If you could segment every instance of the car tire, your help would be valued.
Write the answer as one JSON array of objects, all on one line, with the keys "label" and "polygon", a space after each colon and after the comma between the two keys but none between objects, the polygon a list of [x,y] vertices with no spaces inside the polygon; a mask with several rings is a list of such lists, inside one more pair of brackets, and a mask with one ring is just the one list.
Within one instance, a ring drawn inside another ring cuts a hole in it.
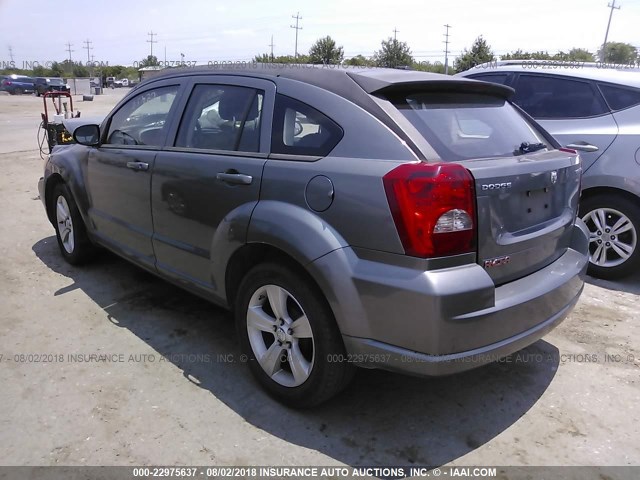
[{"label": "car tire", "polygon": [[330,307],[317,287],[302,273],[295,269],[272,263],[263,263],[251,269],[241,282],[235,305],[236,322],[242,354],[254,376],[266,391],[282,403],[295,408],[310,408],[324,402],[338,393],[349,383],[355,372],[355,367],[347,362],[344,344]]},{"label": "car tire", "polygon": [[612,194],[601,194],[588,197],[581,202],[580,209],[580,216],[587,225],[590,233],[590,241],[589,245],[590,259],[587,273],[593,277],[611,280],[621,278],[639,270],[640,262],[640,254],[638,246],[638,237],[640,233],[640,206],[635,202],[625,197]]},{"label": "car tire", "polygon": [[17,95],[21,95],[25,92],[24,91],[22,88],[18,87],[15,90],[15,94]]},{"label": "car tire", "polygon": [[50,207],[55,228],[57,241],[62,255],[67,262],[73,265],[79,265],[85,263],[92,257],[95,252],[95,248],[87,235],[86,228],[75,201],[66,184],[60,183],[54,187],[51,197],[51,203]]}]

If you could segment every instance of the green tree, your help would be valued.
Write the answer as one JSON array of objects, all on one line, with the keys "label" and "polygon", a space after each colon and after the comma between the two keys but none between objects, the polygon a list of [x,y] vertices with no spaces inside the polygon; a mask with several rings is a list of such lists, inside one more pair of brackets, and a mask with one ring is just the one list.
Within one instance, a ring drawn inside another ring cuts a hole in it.
[{"label": "green tree", "polygon": [[515,51],[501,56],[500,59],[503,60],[526,60],[530,59],[543,60],[549,60],[553,57],[547,52],[537,51],[539,52],[526,52],[519,49]]},{"label": "green tree", "polygon": [[341,64],[344,57],[344,51],[342,46],[338,47],[335,41],[330,36],[326,36],[317,40],[311,47],[309,51],[309,55],[310,63],[315,64]]},{"label": "green tree", "polygon": [[393,38],[388,38],[388,40],[383,40],[381,43],[381,50],[376,51],[373,58],[377,66],[393,68],[412,65],[414,61],[412,56],[411,51],[406,42],[399,41]]},{"label": "green tree", "polygon": [[[412,66],[412,69],[419,71],[444,74],[445,72],[445,67],[443,63],[439,62],[432,63],[428,61],[423,61],[419,62],[415,62]],[[453,68],[449,68],[449,74],[452,74]]]},{"label": "green tree", "polygon": [[274,56],[272,59],[270,54],[262,54],[254,56],[253,60],[254,62],[263,63],[291,64],[306,64],[310,63],[310,58],[306,55],[299,54],[297,59],[292,55]]},{"label": "green tree", "polygon": [[358,55],[344,61],[345,65],[366,67],[375,66],[375,61],[362,55]]},{"label": "green tree", "polygon": [[63,77],[65,72],[64,71],[63,67],[60,63],[53,61],[51,67],[51,76],[54,77]]},{"label": "green tree", "polygon": [[253,62],[262,63],[274,63],[274,61],[275,57],[270,54],[266,53],[262,53],[264,54],[254,56],[253,61]]},{"label": "green tree", "polygon": [[495,59],[494,55],[488,43],[484,40],[482,36],[479,36],[474,42],[470,50],[465,49],[461,55],[455,59],[454,68],[459,72],[465,71],[477,65],[491,61]]},{"label": "green tree", "polygon": [[158,66],[159,62],[156,56],[150,55],[149,55],[139,63],[140,67],[140,68],[152,66]]},{"label": "green tree", "polygon": [[604,49],[604,56],[601,48],[598,53],[601,59],[605,62],[627,64],[634,64],[638,62],[638,53],[637,48],[630,44],[619,42],[607,42]]},{"label": "green tree", "polygon": [[[593,62],[596,60],[594,54],[585,49],[579,48],[573,48],[566,54],[566,58],[561,58],[564,60],[576,61]],[[562,55],[561,51],[558,55]]]}]

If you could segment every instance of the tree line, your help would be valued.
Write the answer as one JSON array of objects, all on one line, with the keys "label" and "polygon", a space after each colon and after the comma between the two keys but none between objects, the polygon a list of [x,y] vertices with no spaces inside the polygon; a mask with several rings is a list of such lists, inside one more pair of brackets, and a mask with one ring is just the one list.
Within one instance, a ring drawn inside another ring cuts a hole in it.
[{"label": "tree line", "polygon": [[[446,67],[440,62],[417,61],[407,43],[390,37],[382,42],[379,50],[369,57],[358,55],[345,59],[344,50],[330,35],[318,39],[311,47],[308,52],[297,56],[287,55],[275,56],[266,52],[255,56],[252,61],[262,63],[281,63],[341,65],[368,67],[379,67],[402,68],[439,73],[444,73]],[[553,54],[543,51],[530,52],[519,49],[504,55],[496,56],[487,41],[480,35],[469,49],[465,48],[461,54],[455,58],[449,71],[450,74],[467,70],[479,64],[499,60],[544,60],[593,62],[602,57],[606,63],[640,65],[640,56],[637,48],[630,44],[619,42],[608,42],[604,50],[594,53],[582,48],[573,48],[567,52],[560,52]],[[8,69],[0,70],[0,74],[16,73],[38,77],[81,77],[96,76],[138,79],[138,67],[110,66],[101,66],[98,70],[67,60],[60,62],[53,62],[50,68],[38,66],[30,70]],[[157,57],[149,55],[139,62],[139,67],[161,65]]]}]

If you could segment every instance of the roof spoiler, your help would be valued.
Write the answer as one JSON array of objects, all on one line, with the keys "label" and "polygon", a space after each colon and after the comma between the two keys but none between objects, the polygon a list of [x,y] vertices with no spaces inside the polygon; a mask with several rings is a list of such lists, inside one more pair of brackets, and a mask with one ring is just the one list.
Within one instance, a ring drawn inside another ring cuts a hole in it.
[{"label": "roof spoiler", "polygon": [[421,80],[413,79],[408,79],[404,81],[387,82],[380,79],[363,76],[354,75],[352,78],[369,94],[383,95],[414,92],[418,91],[439,92],[455,92],[478,93],[492,95],[509,100],[516,91],[512,88],[504,85],[481,81],[468,79]]}]

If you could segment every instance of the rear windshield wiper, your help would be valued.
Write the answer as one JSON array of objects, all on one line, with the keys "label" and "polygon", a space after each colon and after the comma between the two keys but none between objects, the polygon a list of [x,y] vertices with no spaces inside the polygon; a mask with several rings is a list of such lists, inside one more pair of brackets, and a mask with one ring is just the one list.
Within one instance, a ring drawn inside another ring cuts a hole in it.
[{"label": "rear windshield wiper", "polygon": [[547,145],[543,143],[536,143],[522,142],[520,146],[514,153],[514,155],[526,154],[531,153],[547,148]]}]

